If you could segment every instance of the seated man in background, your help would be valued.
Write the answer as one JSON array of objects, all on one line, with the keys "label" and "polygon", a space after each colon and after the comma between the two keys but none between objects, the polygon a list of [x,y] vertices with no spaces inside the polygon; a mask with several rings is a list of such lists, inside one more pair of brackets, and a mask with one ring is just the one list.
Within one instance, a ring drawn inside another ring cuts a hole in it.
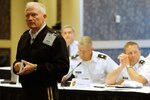
[{"label": "seated man in background", "polygon": [[65,40],[69,51],[69,56],[75,56],[76,55],[78,50],[78,46],[76,45],[78,45],[78,41],[75,40],[75,33],[76,35],[74,28],[70,25],[65,25],[62,29],[61,34]]},{"label": "seated man in background", "polygon": [[117,69],[110,73],[108,75],[106,79],[106,84],[120,84],[126,80],[133,81],[135,81],[143,84],[144,85],[149,85],[150,77],[150,62],[142,56],[141,55],[140,49],[138,44],[135,42],[129,41],[131,42],[127,42],[124,47],[124,53],[120,54],[118,57],[118,58],[120,61],[120,65]]},{"label": "seated man in background", "polygon": [[86,79],[88,79],[91,85],[92,84],[103,84],[105,83],[105,79],[107,74],[112,71],[118,67],[117,63],[115,62],[106,54],[94,51],[92,45],[92,39],[88,36],[83,36],[79,42],[78,45],[78,54],[80,55],[71,58],[70,61],[70,68],[68,74],[63,77],[62,81],[65,81],[73,74],[75,78]]}]

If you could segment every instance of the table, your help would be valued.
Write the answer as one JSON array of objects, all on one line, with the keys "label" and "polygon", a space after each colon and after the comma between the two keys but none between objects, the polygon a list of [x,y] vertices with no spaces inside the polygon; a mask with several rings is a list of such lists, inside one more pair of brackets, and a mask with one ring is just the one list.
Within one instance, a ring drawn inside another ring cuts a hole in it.
[{"label": "table", "polygon": [[108,86],[99,88],[89,87],[64,87],[60,86],[59,88],[60,94],[59,92],[60,100],[146,100],[150,99],[150,87],[143,86],[145,87],[142,88],[117,88],[114,86]]},{"label": "table", "polygon": [[[86,87],[63,87],[59,85],[58,84],[59,90],[59,94],[60,100],[146,100],[150,99],[150,87],[144,87],[140,89],[123,88],[107,87],[102,88]],[[0,100],[21,100],[21,85],[19,84],[0,84]]]}]

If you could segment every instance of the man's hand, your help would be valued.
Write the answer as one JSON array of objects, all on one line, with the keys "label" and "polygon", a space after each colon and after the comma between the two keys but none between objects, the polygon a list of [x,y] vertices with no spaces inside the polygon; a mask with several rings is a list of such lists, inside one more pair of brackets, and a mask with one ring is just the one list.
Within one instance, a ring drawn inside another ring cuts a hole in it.
[{"label": "man's hand", "polygon": [[17,62],[16,64],[15,62],[14,68],[15,72],[19,73],[20,68],[21,64],[21,62]]},{"label": "man's hand", "polygon": [[26,75],[31,73],[35,71],[37,66],[37,64],[35,64],[28,62],[24,60],[20,61],[23,63],[24,67],[23,66],[22,70],[21,70],[16,74],[21,75]]},{"label": "man's hand", "polygon": [[129,58],[127,54],[122,53],[122,54],[119,55],[118,58],[120,61],[120,66],[122,67],[126,67],[130,65],[129,60]]}]

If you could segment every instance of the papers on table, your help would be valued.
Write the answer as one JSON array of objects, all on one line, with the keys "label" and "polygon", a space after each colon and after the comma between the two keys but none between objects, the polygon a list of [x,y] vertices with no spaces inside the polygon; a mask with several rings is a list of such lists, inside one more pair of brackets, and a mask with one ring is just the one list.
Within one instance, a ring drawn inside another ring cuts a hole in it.
[{"label": "papers on table", "polygon": [[71,82],[71,83],[70,87],[90,87],[91,83],[90,85],[91,81],[90,83],[89,79],[79,78],[73,78]]},{"label": "papers on table", "polygon": [[120,86],[117,87],[119,87],[122,88],[120,87],[125,88],[142,88],[143,86],[143,84],[136,81],[129,81],[128,80],[124,81]]}]

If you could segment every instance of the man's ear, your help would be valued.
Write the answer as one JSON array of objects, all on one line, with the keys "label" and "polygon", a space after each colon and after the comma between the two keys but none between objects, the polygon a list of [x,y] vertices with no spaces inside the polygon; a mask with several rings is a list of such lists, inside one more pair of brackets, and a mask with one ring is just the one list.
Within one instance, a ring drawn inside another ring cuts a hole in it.
[{"label": "man's ear", "polygon": [[47,15],[45,14],[42,16],[45,18],[47,18]]}]

